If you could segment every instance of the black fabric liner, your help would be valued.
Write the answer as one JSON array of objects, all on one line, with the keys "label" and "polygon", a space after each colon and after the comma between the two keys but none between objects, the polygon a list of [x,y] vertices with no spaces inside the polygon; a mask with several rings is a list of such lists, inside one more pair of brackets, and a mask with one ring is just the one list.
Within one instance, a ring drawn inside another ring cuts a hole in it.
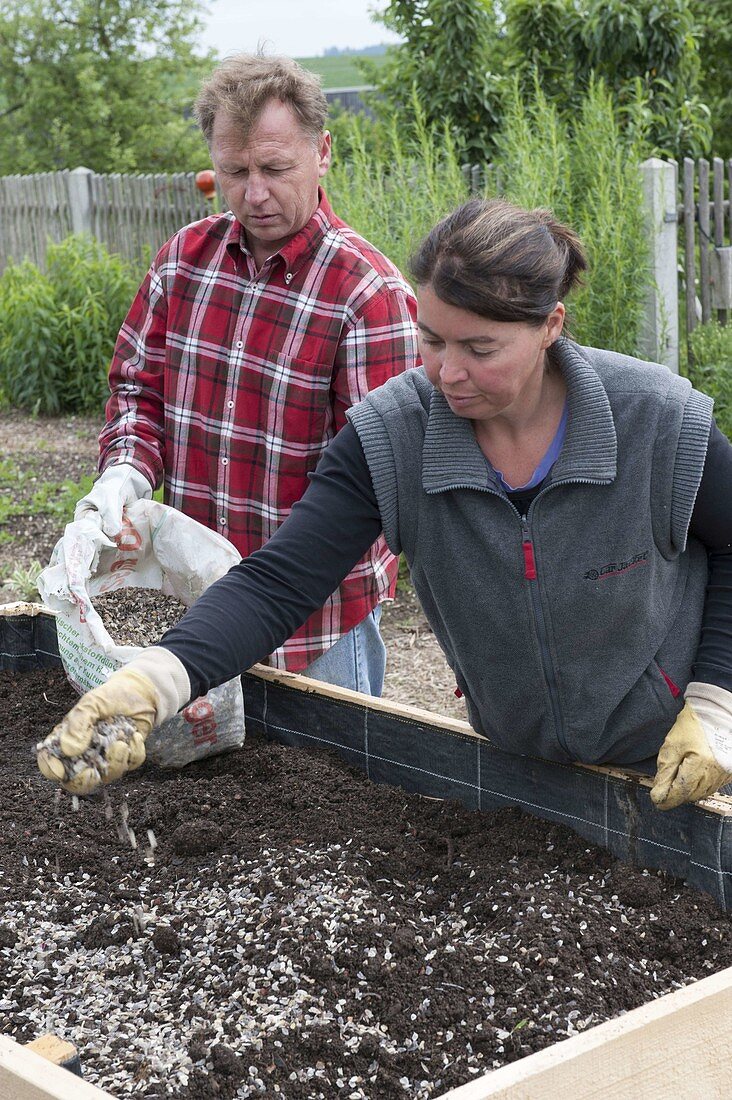
[{"label": "black fabric liner", "polygon": [[[487,742],[455,731],[312,691],[307,692],[248,673],[242,679],[247,727],[279,742],[298,747],[316,746],[331,750],[376,782],[391,783],[411,792],[459,801],[472,810],[490,810],[514,804],[541,818],[564,824],[592,843],[602,846],[624,861],[643,867],[662,869],[686,881],[692,887],[711,894],[725,911],[732,911],[732,817],[700,805],[689,805],[661,813],[652,806],[647,786],[604,769],[591,769],[505,753]],[[43,615],[0,616],[0,669],[24,671],[60,665],[54,617]],[[732,797],[719,799],[732,810]]]}]

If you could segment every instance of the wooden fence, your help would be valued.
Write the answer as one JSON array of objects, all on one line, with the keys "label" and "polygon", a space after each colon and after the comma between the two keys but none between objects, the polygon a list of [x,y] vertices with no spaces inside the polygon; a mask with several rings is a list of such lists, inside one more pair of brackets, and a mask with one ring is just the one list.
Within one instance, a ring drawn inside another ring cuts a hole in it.
[{"label": "wooden fence", "polygon": [[[650,159],[642,167],[653,254],[653,286],[649,289],[646,332],[642,353],[678,369],[679,354],[678,323],[684,323],[688,335],[699,322],[714,319],[727,324],[732,310],[732,161],[684,160],[681,172],[675,163]],[[33,175],[0,177],[0,273],[10,259],[28,259],[44,267],[48,241],[60,241],[71,232],[89,232],[103,242],[109,249],[137,262],[155,252],[177,229],[212,212],[212,205],[196,187],[194,173],[146,175],[98,175],[82,167],[69,171]],[[463,170],[471,192],[480,194],[488,182],[493,192],[501,187],[493,166],[465,166]],[[679,310],[679,294],[684,300]]]},{"label": "wooden fence", "polygon": [[109,174],[103,175],[80,169],[33,175],[0,177],[0,272],[10,261],[27,258],[44,267],[48,241],[57,242],[73,232],[87,232],[103,242],[109,249],[135,261],[154,254],[170,236],[183,226],[212,213],[212,205],[196,187],[194,173],[134,175]]},{"label": "wooden fence", "polygon": [[196,186],[194,173],[180,173],[169,175],[161,174],[141,175],[89,175],[91,232],[111,250],[134,260],[148,252],[152,258],[164,242],[183,226],[205,217],[213,212],[213,207]]},{"label": "wooden fence", "polygon": [[700,323],[715,319],[724,325],[728,322],[732,308],[732,174],[732,159],[725,161],[715,156],[711,163],[704,158],[696,162],[688,158],[684,160],[678,216],[682,228],[683,278],[686,329],[688,334]]},{"label": "wooden fence", "polygon": [[72,232],[72,225],[68,183],[69,172],[56,172],[32,175],[0,177],[0,272],[11,258],[19,261],[27,257],[35,263],[44,266],[48,240],[59,241]]}]

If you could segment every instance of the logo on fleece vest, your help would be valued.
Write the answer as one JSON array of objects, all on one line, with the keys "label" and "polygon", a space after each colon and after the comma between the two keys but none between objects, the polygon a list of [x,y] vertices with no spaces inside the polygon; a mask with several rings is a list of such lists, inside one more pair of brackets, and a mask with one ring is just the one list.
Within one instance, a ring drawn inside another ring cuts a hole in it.
[{"label": "logo on fleece vest", "polygon": [[590,569],[584,575],[584,579],[595,580],[603,580],[621,575],[630,571],[638,567],[646,565],[649,557],[649,549],[637,554],[628,560],[624,561],[607,563],[598,569]]}]

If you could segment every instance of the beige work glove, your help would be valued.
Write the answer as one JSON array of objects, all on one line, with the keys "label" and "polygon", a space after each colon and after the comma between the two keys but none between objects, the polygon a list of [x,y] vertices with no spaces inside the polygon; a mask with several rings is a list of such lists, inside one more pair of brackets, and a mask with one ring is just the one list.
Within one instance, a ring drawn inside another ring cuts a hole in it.
[{"label": "beige work glove", "polygon": [[684,707],[666,738],[658,754],[656,775],[650,797],[658,809],[665,810],[710,796],[732,780],[732,692],[711,684],[693,681],[686,689]]},{"label": "beige work glove", "polygon": [[123,512],[126,507],[140,499],[150,499],[154,490],[148,479],[130,463],[122,462],[107,467],[100,475],[87,495],[79,500],[75,507],[74,521],[89,518],[96,522],[106,536],[112,539],[118,537],[122,531]]},{"label": "beige work glove", "polygon": [[87,794],[141,766],[145,759],[145,742],[152,729],[173,715],[190,700],[190,682],[184,667],[177,657],[162,647],[151,647],[111,675],[106,683],[86,693],[49,735],[36,746],[38,767],[44,776],[59,783],[66,790],[74,794]]}]

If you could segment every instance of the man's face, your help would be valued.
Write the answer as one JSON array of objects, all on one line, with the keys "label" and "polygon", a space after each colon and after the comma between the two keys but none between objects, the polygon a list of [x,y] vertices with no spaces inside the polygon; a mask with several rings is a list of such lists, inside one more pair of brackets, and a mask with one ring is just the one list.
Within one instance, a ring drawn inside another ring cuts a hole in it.
[{"label": "man's face", "polygon": [[277,251],[306,225],[318,206],[318,181],[324,176],[330,163],[331,149],[330,135],[326,131],[317,142],[306,133],[291,108],[277,99],[267,103],[244,143],[241,138],[240,128],[226,113],[218,113],[215,119],[210,149],[213,163],[223,193],[233,213],[244,227],[248,245],[258,264]]}]

